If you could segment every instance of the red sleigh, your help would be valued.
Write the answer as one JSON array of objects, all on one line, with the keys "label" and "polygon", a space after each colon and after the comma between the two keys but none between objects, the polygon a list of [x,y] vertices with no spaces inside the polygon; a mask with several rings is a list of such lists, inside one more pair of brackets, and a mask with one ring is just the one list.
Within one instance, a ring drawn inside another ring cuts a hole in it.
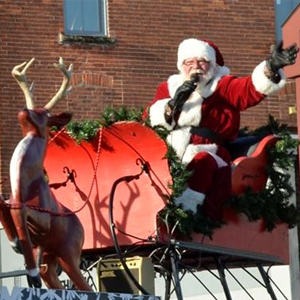
[{"label": "red sleigh", "polygon": [[[270,233],[263,228],[263,220],[251,222],[242,214],[236,214],[231,210],[225,211],[225,225],[215,231],[212,239],[202,234],[192,234],[192,240],[174,235],[157,221],[157,213],[167,205],[165,196],[171,193],[169,185],[172,181],[165,156],[167,149],[165,142],[151,129],[136,122],[118,122],[107,128],[100,129],[96,138],[91,141],[78,144],[65,132],[55,135],[49,142],[45,164],[50,184],[61,182],[65,175],[63,171],[68,170],[71,180],[63,187],[52,191],[70,209],[76,212],[83,224],[85,231],[84,255],[90,257],[115,253],[134,246],[135,250],[126,256],[137,255],[148,256],[152,251],[159,253],[158,249],[165,247],[178,250],[169,253],[175,253],[182,248],[181,260],[189,262],[189,265],[198,265],[199,261],[194,259],[201,253],[203,263],[222,270],[224,262],[231,264],[259,265],[261,273],[263,270],[262,265],[289,264],[288,227],[284,224],[280,224]],[[243,193],[249,185],[256,191],[263,189],[268,179],[265,170],[268,160],[266,149],[273,146],[279,138],[273,136],[267,136],[257,144],[255,151],[249,156],[240,157],[234,160],[233,179],[233,194]],[[170,255],[171,267],[175,276],[175,281],[179,282],[176,270],[180,269],[178,261]],[[176,290],[177,296],[181,300],[181,290]]]}]

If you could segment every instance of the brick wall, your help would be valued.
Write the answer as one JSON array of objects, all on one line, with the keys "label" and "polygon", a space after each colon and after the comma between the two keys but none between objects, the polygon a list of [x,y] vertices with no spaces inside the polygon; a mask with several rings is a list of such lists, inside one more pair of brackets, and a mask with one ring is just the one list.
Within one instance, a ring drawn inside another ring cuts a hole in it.
[{"label": "brick wall", "polygon": [[[59,104],[56,110],[71,110],[74,114],[74,119],[98,118],[104,107],[111,105],[115,107],[122,105],[140,107],[149,102],[153,96],[157,84],[176,71],[176,57],[178,44],[187,37],[195,37],[213,40],[219,47],[232,74],[240,76],[250,73],[254,66],[266,57],[270,45],[274,40],[274,0],[268,0],[186,0],[182,1],[164,0],[159,1],[137,0],[108,0],[108,21],[110,35],[116,39],[115,44],[58,44],[58,34],[63,31],[63,1],[51,0],[34,0],[30,1],[16,0],[2,0],[0,4],[1,43],[0,48],[0,88],[1,138],[0,142],[1,180],[5,179],[8,173],[9,161],[13,150],[21,135],[16,119],[18,110],[24,106],[24,97],[10,75],[13,66],[33,57],[37,60],[28,72],[28,77],[36,83],[35,96],[37,106],[43,106],[60,86],[61,74],[51,65],[62,55],[67,64],[73,62],[75,66],[73,82],[73,92]],[[287,98],[281,93],[280,97],[272,96],[256,107],[242,114],[242,126],[256,127],[265,123],[269,113],[295,127],[295,118],[289,116],[286,103],[279,100]],[[287,102],[293,103],[293,93]]]}]

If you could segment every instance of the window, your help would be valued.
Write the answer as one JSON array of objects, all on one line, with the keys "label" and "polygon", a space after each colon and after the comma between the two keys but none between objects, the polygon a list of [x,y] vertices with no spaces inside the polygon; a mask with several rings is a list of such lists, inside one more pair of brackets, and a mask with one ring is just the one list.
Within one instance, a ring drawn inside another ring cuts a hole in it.
[{"label": "window", "polygon": [[107,36],[106,7],[106,0],[64,0],[64,8],[65,30],[65,35],[88,36]]},{"label": "window", "polygon": [[275,16],[276,36],[276,40],[278,41],[282,39],[282,26],[283,24],[287,19],[293,11],[299,4],[300,0],[275,0]]}]

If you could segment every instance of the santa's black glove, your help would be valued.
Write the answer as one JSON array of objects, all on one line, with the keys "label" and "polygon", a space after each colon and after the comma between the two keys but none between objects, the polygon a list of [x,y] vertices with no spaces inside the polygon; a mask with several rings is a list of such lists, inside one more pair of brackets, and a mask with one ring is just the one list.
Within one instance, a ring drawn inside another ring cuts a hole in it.
[{"label": "santa's black glove", "polygon": [[173,98],[174,99],[169,100],[165,108],[165,118],[167,122],[167,123],[171,124],[174,116],[177,112],[181,111],[182,108],[184,104],[187,100],[191,94],[196,88],[196,83],[191,80],[187,80],[177,89]]},{"label": "santa's black glove", "polygon": [[196,73],[192,75],[190,80],[185,81],[176,91],[174,97],[168,103],[168,104],[173,110],[173,114],[177,113],[176,112],[181,110],[184,104],[188,99],[194,90],[196,89],[198,80],[199,80],[199,75]]},{"label": "santa's black glove", "polygon": [[295,63],[299,49],[296,44],[294,44],[285,49],[283,49],[283,43],[282,41],[277,44],[277,45],[272,52],[266,63],[268,68],[270,72],[268,77],[274,82],[277,83],[279,82],[281,78],[279,74],[278,70],[288,65],[291,65]]}]

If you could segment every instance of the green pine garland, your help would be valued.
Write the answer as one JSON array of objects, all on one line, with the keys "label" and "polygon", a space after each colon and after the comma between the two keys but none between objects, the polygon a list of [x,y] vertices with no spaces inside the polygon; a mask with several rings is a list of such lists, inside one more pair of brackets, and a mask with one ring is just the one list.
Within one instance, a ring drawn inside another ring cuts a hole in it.
[{"label": "green pine garland", "polygon": [[111,125],[116,122],[123,121],[132,121],[141,122],[141,116],[143,111],[143,107],[138,110],[134,108],[127,108],[123,106],[118,109],[115,109],[111,107],[107,107],[101,117],[100,121],[102,125],[102,126],[107,127]]},{"label": "green pine garland", "polygon": [[[261,192],[255,193],[249,189],[244,195],[232,197],[227,205],[238,213],[242,213],[246,215],[250,221],[255,221],[263,218],[266,225],[267,230],[272,231],[279,222],[284,222],[291,228],[300,224],[300,210],[293,205],[289,203],[289,199],[294,192],[290,182],[290,176],[287,171],[293,166],[293,158],[299,142],[292,139],[286,125],[281,125],[270,115],[268,124],[252,132],[245,128],[240,131],[240,135],[255,135],[261,137],[271,134],[279,135],[281,139],[269,153],[270,164],[266,167],[266,171],[269,177],[269,183],[265,189]],[[184,211],[172,202],[172,198],[179,196],[187,188],[187,180],[192,173],[186,170],[177,157],[172,147],[169,147],[165,157],[168,159],[170,171],[173,181],[170,187],[172,190],[172,196],[168,199],[168,203],[164,209],[159,214],[161,221],[168,223],[168,227],[185,236],[190,236],[192,232],[202,233],[211,237],[215,229],[222,226],[225,222],[212,220],[209,216],[205,215],[200,208],[195,215],[190,211]],[[81,122],[71,122],[67,128],[67,132],[79,143],[84,140],[89,142],[97,133],[100,126],[107,127],[118,121],[131,121],[142,122],[141,116],[143,109],[137,110],[133,108],[120,107],[118,110],[108,106],[99,120],[93,120]],[[165,141],[169,131],[162,127],[158,126],[153,128],[160,137]],[[149,119],[143,124],[150,126]]]},{"label": "green pine garland", "polygon": [[78,122],[72,121],[68,124],[67,129],[68,134],[79,144],[83,141],[89,141],[93,139],[96,135],[101,125],[100,121],[98,120],[87,120],[89,121],[82,122]]},{"label": "green pine garland", "polygon": [[93,139],[96,135],[98,131],[101,126],[105,127],[109,127],[111,125],[116,122],[123,121],[132,121],[141,122],[142,107],[139,111],[134,108],[119,107],[119,109],[115,109],[111,107],[107,107],[104,111],[100,119],[99,120],[77,121],[71,121],[68,125],[66,129],[69,135],[79,144],[83,141],[89,141]]}]

